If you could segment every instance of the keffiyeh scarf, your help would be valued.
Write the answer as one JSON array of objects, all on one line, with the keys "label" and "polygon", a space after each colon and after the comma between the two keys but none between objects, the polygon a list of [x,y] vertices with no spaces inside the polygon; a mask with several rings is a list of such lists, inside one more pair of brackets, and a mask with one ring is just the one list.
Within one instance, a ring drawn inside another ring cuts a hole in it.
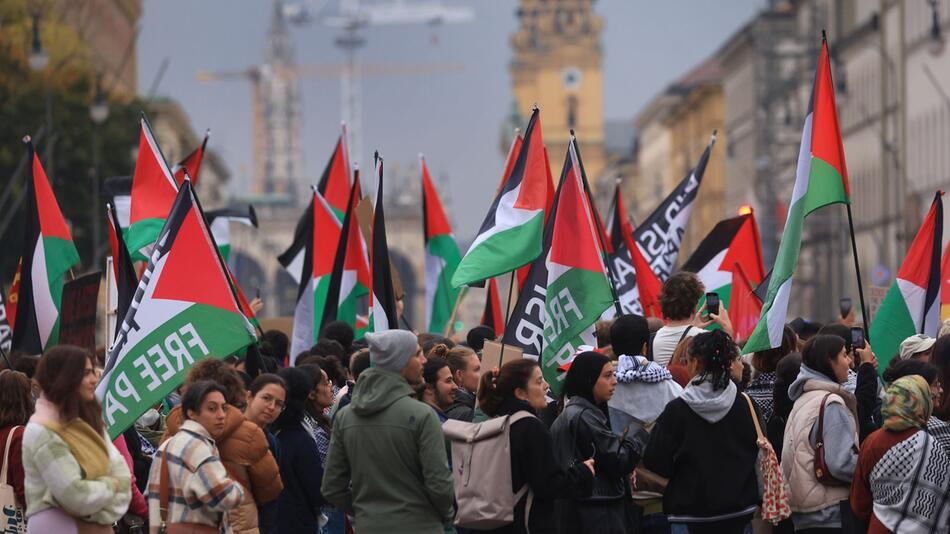
[{"label": "keffiyeh scarf", "polygon": [[873,512],[884,526],[894,533],[946,532],[950,521],[950,486],[946,483],[950,476],[950,459],[930,435],[921,430],[889,449],[871,471],[869,481],[874,501]]},{"label": "keffiyeh scarf", "polygon": [[636,356],[620,355],[617,366],[615,370],[615,375],[619,383],[629,383],[634,381],[638,381],[648,383],[657,383],[667,380],[672,380],[672,375],[666,368],[641,356]]}]

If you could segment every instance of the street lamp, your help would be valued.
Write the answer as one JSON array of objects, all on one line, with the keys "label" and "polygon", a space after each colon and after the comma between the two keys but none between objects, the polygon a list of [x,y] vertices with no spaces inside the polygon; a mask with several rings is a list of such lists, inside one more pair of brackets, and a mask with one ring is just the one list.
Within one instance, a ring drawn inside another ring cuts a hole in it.
[{"label": "street lamp", "polygon": [[942,35],[938,6],[937,0],[930,0],[930,3],[932,11],[932,20],[930,32],[930,40],[928,45],[928,49],[931,55],[935,57],[941,55],[945,46],[945,40]]},{"label": "street lamp", "polygon": [[43,49],[40,37],[39,24],[40,14],[35,12],[32,16],[32,45],[30,53],[28,57],[28,63],[31,69],[37,72],[44,71],[49,62],[49,54]]},{"label": "street lamp", "polygon": [[94,99],[89,108],[89,115],[94,124],[100,125],[107,120],[110,112],[108,105],[103,95],[101,83],[101,74],[96,76]]},{"label": "street lamp", "polygon": [[91,180],[91,187],[93,212],[92,229],[92,250],[91,261],[95,264],[98,260],[100,245],[100,219],[102,215],[100,211],[100,151],[99,128],[107,119],[110,111],[102,90],[102,74],[97,74],[95,82],[95,91],[93,100],[89,108],[89,116],[93,123],[92,132],[92,148],[93,164]]}]

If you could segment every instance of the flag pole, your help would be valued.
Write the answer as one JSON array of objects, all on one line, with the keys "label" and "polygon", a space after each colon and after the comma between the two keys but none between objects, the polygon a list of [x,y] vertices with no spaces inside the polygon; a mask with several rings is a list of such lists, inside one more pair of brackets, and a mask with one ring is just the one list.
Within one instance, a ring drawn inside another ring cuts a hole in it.
[{"label": "flag pole", "polygon": [[[512,270],[510,273],[510,278],[508,291],[504,325],[506,330],[507,330],[510,317],[511,306],[511,302],[513,291],[514,279],[515,279],[517,270]],[[504,341],[504,336],[502,336],[499,358],[499,368],[502,364],[506,345]]]},{"label": "flag pole", "polygon": [[860,268],[855,236],[851,204],[849,201],[846,205],[853,256],[856,273],[858,291],[862,312],[862,319],[865,332],[865,337],[868,343],[870,343],[869,328],[868,309],[865,304],[861,272]]},{"label": "flag pole", "polygon": [[601,218],[594,202],[584,168],[579,148],[577,145],[574,130],[570,128],[571,142],[574,147],[581,173],[582,181],[587,199],[592,211],[593,221],[601,252],[601,260],[608,273],[608,280],[613,300],[615,312],[618,317],[624,315],[619,300],[618,293],[615,286],[616,275],[610,261],[606,259],[606,249],[604,237],[601,231]]},{"label": "flag pole", "polygon": [[469,286],[464,286],[460,290],[455,302],[452,313],[446,326],[444,330],[444,337],[448,337],[452,329],[452,327],[456,319],[458,311],[460,307],[461,302]]}]

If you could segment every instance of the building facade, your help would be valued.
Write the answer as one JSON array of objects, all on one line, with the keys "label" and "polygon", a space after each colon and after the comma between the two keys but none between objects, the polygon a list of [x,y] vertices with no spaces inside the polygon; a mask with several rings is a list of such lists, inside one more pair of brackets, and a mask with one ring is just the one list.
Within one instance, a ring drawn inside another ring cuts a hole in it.
[{"label": "building facade", "polygon": [[541,110],[542,135],[555,173],[560,169],[570,138],[570,129],[575,131],[581,151],[586,173],[591,180],[600,175],[605,166],[604,144],[602,56],[600,37],[604,22],[593,10],[593,0],[521,0],[518,11],[519,27],[511,39],[513,56],[509,69],[512,77],[514,97],[519,116],[528,117],[536,104]]}]

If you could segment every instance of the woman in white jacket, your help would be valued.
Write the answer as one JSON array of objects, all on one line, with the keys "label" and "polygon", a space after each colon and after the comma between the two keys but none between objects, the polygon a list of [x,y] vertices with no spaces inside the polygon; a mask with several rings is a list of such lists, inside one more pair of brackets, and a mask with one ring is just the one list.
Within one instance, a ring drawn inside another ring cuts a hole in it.
[{"label": "woman in white jacket", "polygon": [[[797,378],[789,387],[789,398],[795,402],[786,424],[781,463],[783,474],[789,486],[789,500],[796,532],[840,532],[842,524],[842,501],[847,501],[859,450],[858,443],[856,401],[854,395],[844,389],[843,384],[847,381],[851,358],[841,337],[832,335],[818,335],[808,341],[803,348],[801,369]],[[824,460],[824,469],[816,469],[816,454],[820,451]]]}]

